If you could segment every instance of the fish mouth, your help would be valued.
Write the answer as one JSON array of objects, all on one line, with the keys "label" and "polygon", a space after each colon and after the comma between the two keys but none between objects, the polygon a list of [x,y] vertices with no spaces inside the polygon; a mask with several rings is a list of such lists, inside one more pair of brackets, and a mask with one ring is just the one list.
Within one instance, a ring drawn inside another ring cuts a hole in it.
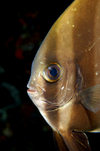
[{"label": "fish mouth", "polygon": [[33,89],[29,88],[28,87],[27,92],[28,94],[31,99],[33,98],[31,97],[35,97],[39,96],[38,92],[36,91],[38,90],[36,90],[32,88]]},{"label": "fish mouth", "polygon": [[27,93],[32,93],[36,92],[36,90],[28,88],[27,91]]}]

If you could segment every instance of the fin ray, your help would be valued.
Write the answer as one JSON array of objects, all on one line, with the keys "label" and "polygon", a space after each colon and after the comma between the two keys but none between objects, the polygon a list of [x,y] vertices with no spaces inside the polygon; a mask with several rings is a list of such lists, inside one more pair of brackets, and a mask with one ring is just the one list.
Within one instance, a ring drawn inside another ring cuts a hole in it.
[{"label": "fin ray", "polygon": [[64,141],[67,146],[69,150],[70,151],[91,151],[91,150],[88,139],[85,133],[81,132],[77,132],[73,131],[74,132],[65,133],[63,136]]},{"label": "fin ray", "polygon": [[91,112],[96,112],[100,110],[100,85],[96,85],[96,86],[91,87],[84,90],[80,92],[81,102],[87,109],[93,111]]}]

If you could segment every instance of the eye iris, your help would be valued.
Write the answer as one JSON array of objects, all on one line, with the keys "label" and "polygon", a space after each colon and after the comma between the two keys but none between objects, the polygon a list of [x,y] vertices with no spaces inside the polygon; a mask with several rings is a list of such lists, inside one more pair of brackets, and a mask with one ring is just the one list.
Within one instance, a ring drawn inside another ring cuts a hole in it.
[{"label": "eye iris", "polygon": [[61,67],[60,65],[56,63],[51,63],[53,64],[48,64],[50,65],[46,67],[43,72],[43,77],[46,81],[51,82],[55,82],[60,79],[62,73],[61,70],[62,72]]}]

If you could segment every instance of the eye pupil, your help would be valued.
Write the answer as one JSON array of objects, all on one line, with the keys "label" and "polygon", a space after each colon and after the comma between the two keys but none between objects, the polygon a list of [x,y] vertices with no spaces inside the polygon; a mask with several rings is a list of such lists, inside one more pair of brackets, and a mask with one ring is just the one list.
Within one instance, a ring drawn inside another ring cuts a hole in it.
[{"label": "eye pupil", "polygon": [[58,73],[56,68],[52,67],[49,67],[50,75],[54,77],[57,76],[57,72]]}]

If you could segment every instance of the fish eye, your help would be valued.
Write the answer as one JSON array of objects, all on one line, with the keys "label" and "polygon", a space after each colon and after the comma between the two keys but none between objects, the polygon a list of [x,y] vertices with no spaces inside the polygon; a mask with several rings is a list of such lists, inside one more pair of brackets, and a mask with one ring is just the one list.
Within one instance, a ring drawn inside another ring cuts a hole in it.
[{"label": "fish eye", "polygon": [[55,63],[52,63],[50,64],[44,69],[43,74],[43,78],[48,82],[55,82],[60,79],[61,75],[61,66],[59,64]]}]

